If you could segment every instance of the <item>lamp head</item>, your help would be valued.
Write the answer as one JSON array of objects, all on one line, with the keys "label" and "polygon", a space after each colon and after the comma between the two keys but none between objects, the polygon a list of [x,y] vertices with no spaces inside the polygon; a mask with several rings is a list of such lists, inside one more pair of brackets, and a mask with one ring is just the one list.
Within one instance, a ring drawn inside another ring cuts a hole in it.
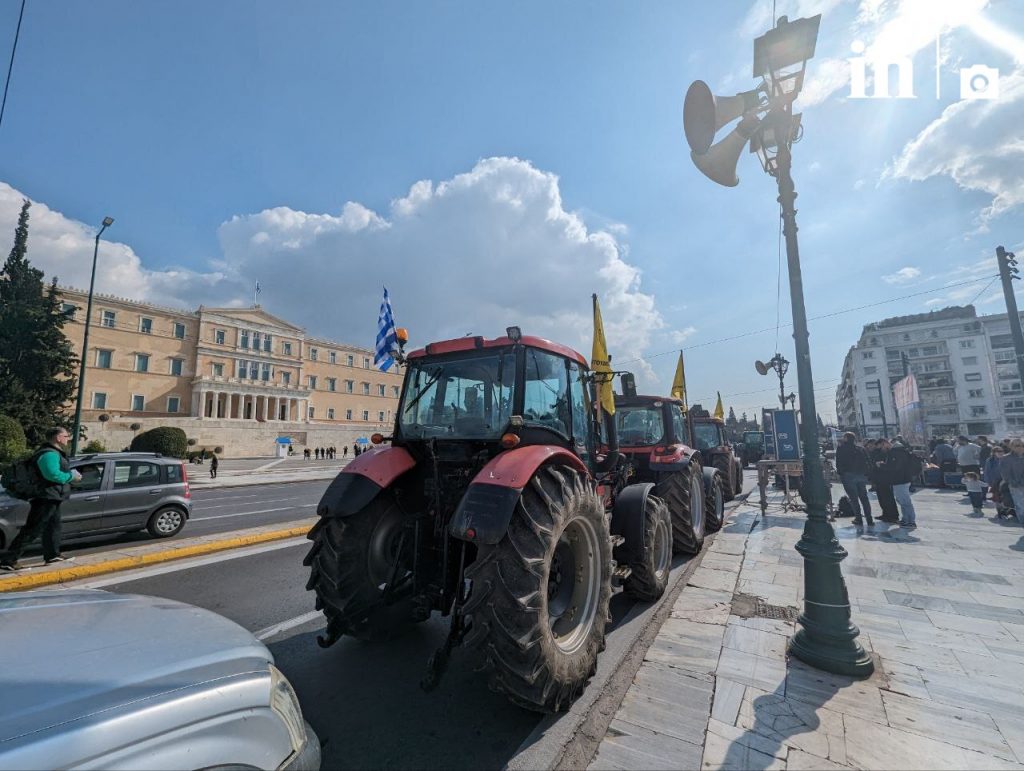
[{"label": "lamp head", "polygon": [[108,227],[112,225],[114,221],[113,217],[105,216],[102,222],[103,227]]},{"label": "lamp head", "polygon": [[790,22],[786,16],[780,17],[775,27],[754,41],[754,51],[753,76],[765,78],[771,86],[772,96],[789,96],[794,99],[802,87],[806,61],[814,57],[821,16],[820,14],[813,17],[803,18]]}]

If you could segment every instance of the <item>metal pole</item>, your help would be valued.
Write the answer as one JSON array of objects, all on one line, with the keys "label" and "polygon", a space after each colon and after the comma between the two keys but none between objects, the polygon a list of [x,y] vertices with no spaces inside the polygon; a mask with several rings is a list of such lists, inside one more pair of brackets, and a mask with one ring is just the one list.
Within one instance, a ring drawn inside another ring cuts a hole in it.
[{"label": "metal pole", "polygon": [[786,398],[784,384],[784,376],[780,359],[778,366],[778,372],[780,384],[780,400],[782,409],[785,409],[786,405]]},{"label": "metal pole", "polygon": [[877,379],[874,383],[878,391],[879,397],[881,415],[883,430],[883,436],[888,439],[888,428],[884,404],[884,394],[882,388],[881,380]]},{"label": "metal pole", "polygon": [[94,288],[99,240],[108,225],[104,224],[96,235],[89,290],[81,359],[76,405],[70,452],[71,456],[76,456],[80,432],[82,405],[83,400],[89,336],[91,322]]},{"label": "metal pole", "polygon": [[996,251],[1000,274],[1002,282],[1010,329],[1013,341],[1018,372],[1023,386],[1024,384],[1024,333],[1022,329],[1012,283],[1017,269],[1010,266],[1015,265],[1015,254],[1006,252],[1003,246],[998,246]]},{"label": "metal pole", "polygon": [[861,430],[862,436],[866,438],[867,432],[867,426],[864,413],[864,408],[862,400],[859,404],[861,419]]},{"label": "metal pole", "polygon": [[790,640],[788,650],[792,655],[810,665],[829,672],[867,678],[874,670],[873,661],[856,639],[860,631],[852,623],[848,592],[840,568],[840,563],[848,554],[837,540],[826,509],[827,493],[819,447],[808,331],[798,247],[795,201],[796,194],[791,172],[791,151],[787,139],[792,133],[792,116],[787,108],[773,110],[767,118],[775,124],[775,137],[779,137],[776,175],[786,244],[799,392],[803,419],[799,427],[803,446],[803,475],[802,496],[806,504],[807,516],[802,536],[795,548],[804,557],[804,609],[798,619],[801,628]]}]

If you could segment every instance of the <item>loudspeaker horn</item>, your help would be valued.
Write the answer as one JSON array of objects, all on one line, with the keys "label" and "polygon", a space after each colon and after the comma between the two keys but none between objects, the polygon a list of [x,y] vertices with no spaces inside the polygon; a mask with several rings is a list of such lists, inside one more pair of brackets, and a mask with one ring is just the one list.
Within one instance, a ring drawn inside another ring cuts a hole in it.
[{"label": "loudspeaker horn", "polygon": [[769,368],[763,361],[757,360],[755,363],[755,368],[757,372],[761,375],[767,375]]},{"label": "loudspeaker horn", "polygon": [[746,112],[758,106],[758,90],[753,90],[740,93],[734,96],[714,96],[705,81],[697,80],[691,84],[685,96],[683,121],[685,134],[691,151],[699,155],[707,153],[713,143],[716,132],[725,125],[738,118]]},{"label": "loudspeaker horn", "polygon": [[748,114],[740,123],[725,139],[711,147],[705,154],[691,153],[691,158],[698,169],[714,182],[729,187],[738,185],[739,181],[736,171],[739,158],[750,137],[762,122],[755,117]]}]

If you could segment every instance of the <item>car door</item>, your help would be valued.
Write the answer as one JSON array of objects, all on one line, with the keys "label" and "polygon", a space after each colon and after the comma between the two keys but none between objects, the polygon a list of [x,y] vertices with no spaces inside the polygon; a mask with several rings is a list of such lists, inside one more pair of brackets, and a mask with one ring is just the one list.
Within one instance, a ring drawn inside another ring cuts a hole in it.
[{"label": "car door", "polygon": [[113,464],[112,477],[109,489],[106,494],[106,502],[104,510],[103,527],[108,530],[134,530],[144,528],[150,510],[157,503],[162,492],[160,484],[160,464],[143,460],[115,460]]},{"label": "car door", "polygon": [[70,497],[61,505],[61,521],[63,534],[72,535],[101,529],[104,511],[104,493],[108,479],[108,461],[96,461],[72,463],[71,468],[78,471],[82,476],[81,481],[71,483]]}]

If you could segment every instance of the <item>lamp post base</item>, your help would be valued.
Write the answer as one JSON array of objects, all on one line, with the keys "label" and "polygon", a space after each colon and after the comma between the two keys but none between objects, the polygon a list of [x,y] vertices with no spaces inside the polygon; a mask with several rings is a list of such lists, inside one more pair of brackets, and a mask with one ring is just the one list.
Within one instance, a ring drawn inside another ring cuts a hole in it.
[{"label": "lamp post base", "polygon": [[790,639],[788,653],[812,667],[835,674],[861,679],[869,677],[874,671],[874,663],[870,656],[854,638],[860,633],[854,626],[851,636],[844,639],[832,637],[825,639],[815,639],[805,626]]}]

